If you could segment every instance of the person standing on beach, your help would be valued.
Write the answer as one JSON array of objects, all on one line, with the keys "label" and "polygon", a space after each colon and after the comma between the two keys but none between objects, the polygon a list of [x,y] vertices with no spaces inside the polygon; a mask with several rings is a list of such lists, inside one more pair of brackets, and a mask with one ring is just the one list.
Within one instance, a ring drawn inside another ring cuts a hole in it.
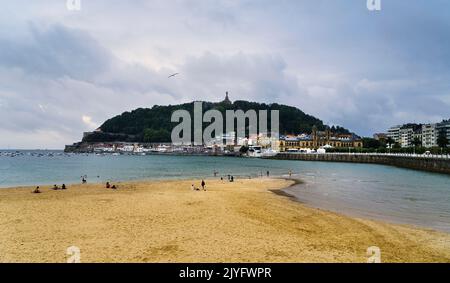
[{"label": "person standing on beach", "polygon": [[270,174],[268,170],[267,170],[266,174],[268,178],[269,177],[269,173]]},{"label": "person standing on beach", "polygon": [[206,184],[204,180],[202,180],[201,185],[203,190],[206,191],[205,186]]}]

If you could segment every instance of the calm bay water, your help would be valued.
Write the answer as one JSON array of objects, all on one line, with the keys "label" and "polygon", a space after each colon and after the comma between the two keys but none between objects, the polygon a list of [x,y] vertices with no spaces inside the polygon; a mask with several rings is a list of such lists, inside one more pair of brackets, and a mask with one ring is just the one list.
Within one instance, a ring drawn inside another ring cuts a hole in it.
[{"label": "calm bay water", "polygon": [[0,155],[0,187],[6,187],[26,185],[41,185],[80,183],[80,176],[87,175],[88,182],[165,179],[200,178],[213,177],[216,170],[219,176],[230,174],[236,176],[259,176],[269,170],[271,175],[286,175],[289,170],[306,182],[285,190],[295,196],[298,200],[309,205],[356,216],[378,219],[427,227],[450,232],[450,176],[379,165],[344,163],[315,162],[224,157],[155,155],[141,156],[124,155],[116,156],[109,155],[101,156],[90,154],[66,154],[56,151],[23,151],[12,157],[11,153]]}]

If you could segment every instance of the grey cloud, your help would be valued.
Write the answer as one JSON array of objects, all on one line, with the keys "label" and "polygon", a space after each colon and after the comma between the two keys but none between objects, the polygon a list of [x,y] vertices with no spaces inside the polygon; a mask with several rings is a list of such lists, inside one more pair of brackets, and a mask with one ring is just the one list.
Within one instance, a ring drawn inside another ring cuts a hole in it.
[{"label": "grey cloud", "polygon": [[9,68],[18,68],[31,75],[47,76],[53,78],[68,76],[76,79],[89,80],[94,77],[99,73],[105,71],[110,67],[111,57],[110,53],[84,32],[68,28],[61,25],[53,25],[46,29],[41,29],[31,24],[30,25],[31,40],[25,40],[18,42],[0,39],[0,61],[2,66]]},{"label": "grey cloud", "polygon": [[[85,32],[56,25],[44,30],[31,29],[32,42],[0,39],[2,44],[0,56],[0,110],[0,131],[16,132],[23,136],[39,136],[42,140],[47,132],[49,138],[57,134],[68,143],[79,139],[83,130],[92,130],[92,123],[83,123],[83,116],[87,116],[99,124],[110,117],[129,109],[170,101],[172,103],[171,92],[160,80],[161,75],[154,71],[144,67],[125,63],[117,59]],[[29,139],[17,141],[17,146],[33,144]],[[5,146],[6,139],[2,138],[0,145]],[[55,144],[51,140],[48,144]],[[155,95],[159,91],[159,95]]]},{"label": "grey cloud", "polygon": [[295,94],[296,82],[294,78],[284,73],[287,66],[284,60],[281,56],[270,54],[250,54],[240,53],[229,55],[219,55],[208,52],[198,57],[190,57],[183,66],[183,72],[186,76],[186,79],[198,89],[206,89],[200,93],[196,92],[197,97],[213,97],[218,99],[222,99],[225,90],[230,90],[232,97],[235,93],[235,99],[243,98],[268,102],[275,100],[282,95],[286,93]]}]

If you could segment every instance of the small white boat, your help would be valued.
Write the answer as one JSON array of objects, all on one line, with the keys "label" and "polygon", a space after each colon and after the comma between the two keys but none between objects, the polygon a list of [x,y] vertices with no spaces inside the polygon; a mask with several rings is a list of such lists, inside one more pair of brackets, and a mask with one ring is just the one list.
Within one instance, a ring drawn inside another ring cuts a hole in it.
[{"label": "small white boat", "polygon": [[261,151],[261,157],[270,157],[274,156],[278,154],[278,151],[271,149],[273,148],[267,148],[269,149],[265,149]]},{"label": "small white boat", "polygon": [[248,150],[247,154],[249,157],[258,158],[262,156],[262,151],[261,146],[250,146]]}]

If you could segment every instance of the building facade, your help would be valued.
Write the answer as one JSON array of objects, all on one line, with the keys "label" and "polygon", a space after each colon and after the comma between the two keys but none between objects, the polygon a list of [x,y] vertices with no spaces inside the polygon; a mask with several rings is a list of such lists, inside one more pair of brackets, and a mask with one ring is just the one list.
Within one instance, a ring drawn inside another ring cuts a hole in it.
[{"label": "building facade", "polygon": [[438,137],[436,126],[438,125],[436,124],[425,124],[423,125],[422,126],[422,146],[425,147],[430,148],[428,147],[433,147],[437,146],[437,135]]},{"label": "building facade", "polygon": [[412,128],[408,127],[400,129],[400,141],[399,143],[402,148],[410,147],[412,146],[413,136],[414,131]]},{"label": "building facade", "polygon": [[363,144],[362,140],[358,137],[352,134],[339,134],[331,132],[329,128],[324,131],[318,131],[316,127],[313,127],[311,134],[303,134],[296,136],[292,136],[280,137],[280,144],[279,148],[281,152],[290,150],[299,151],[303,149],[315,149],[327,147],[340,148],[362,148]]},{"label": "building facade", "polygon": [[416,128],[413,135],[413,139],[418,141],[420,143],[417,145],[422,145],[422,125],[419,126],[421,127]]},{"label": "building facade", "polygon": [[387,136],[388,137],[395,141],[393,142],[399,143],[401,142],[400,137],[400,130],[402,126],[401,125],[397,125],[388,129]]},{"label": "building facade", "polygon": [[421,140],[422,125],[410,123],[402,126],[399,131],[399,145],[403,148],[414,147],[412,146],[418,145],[415,143],[415,139]]}]

